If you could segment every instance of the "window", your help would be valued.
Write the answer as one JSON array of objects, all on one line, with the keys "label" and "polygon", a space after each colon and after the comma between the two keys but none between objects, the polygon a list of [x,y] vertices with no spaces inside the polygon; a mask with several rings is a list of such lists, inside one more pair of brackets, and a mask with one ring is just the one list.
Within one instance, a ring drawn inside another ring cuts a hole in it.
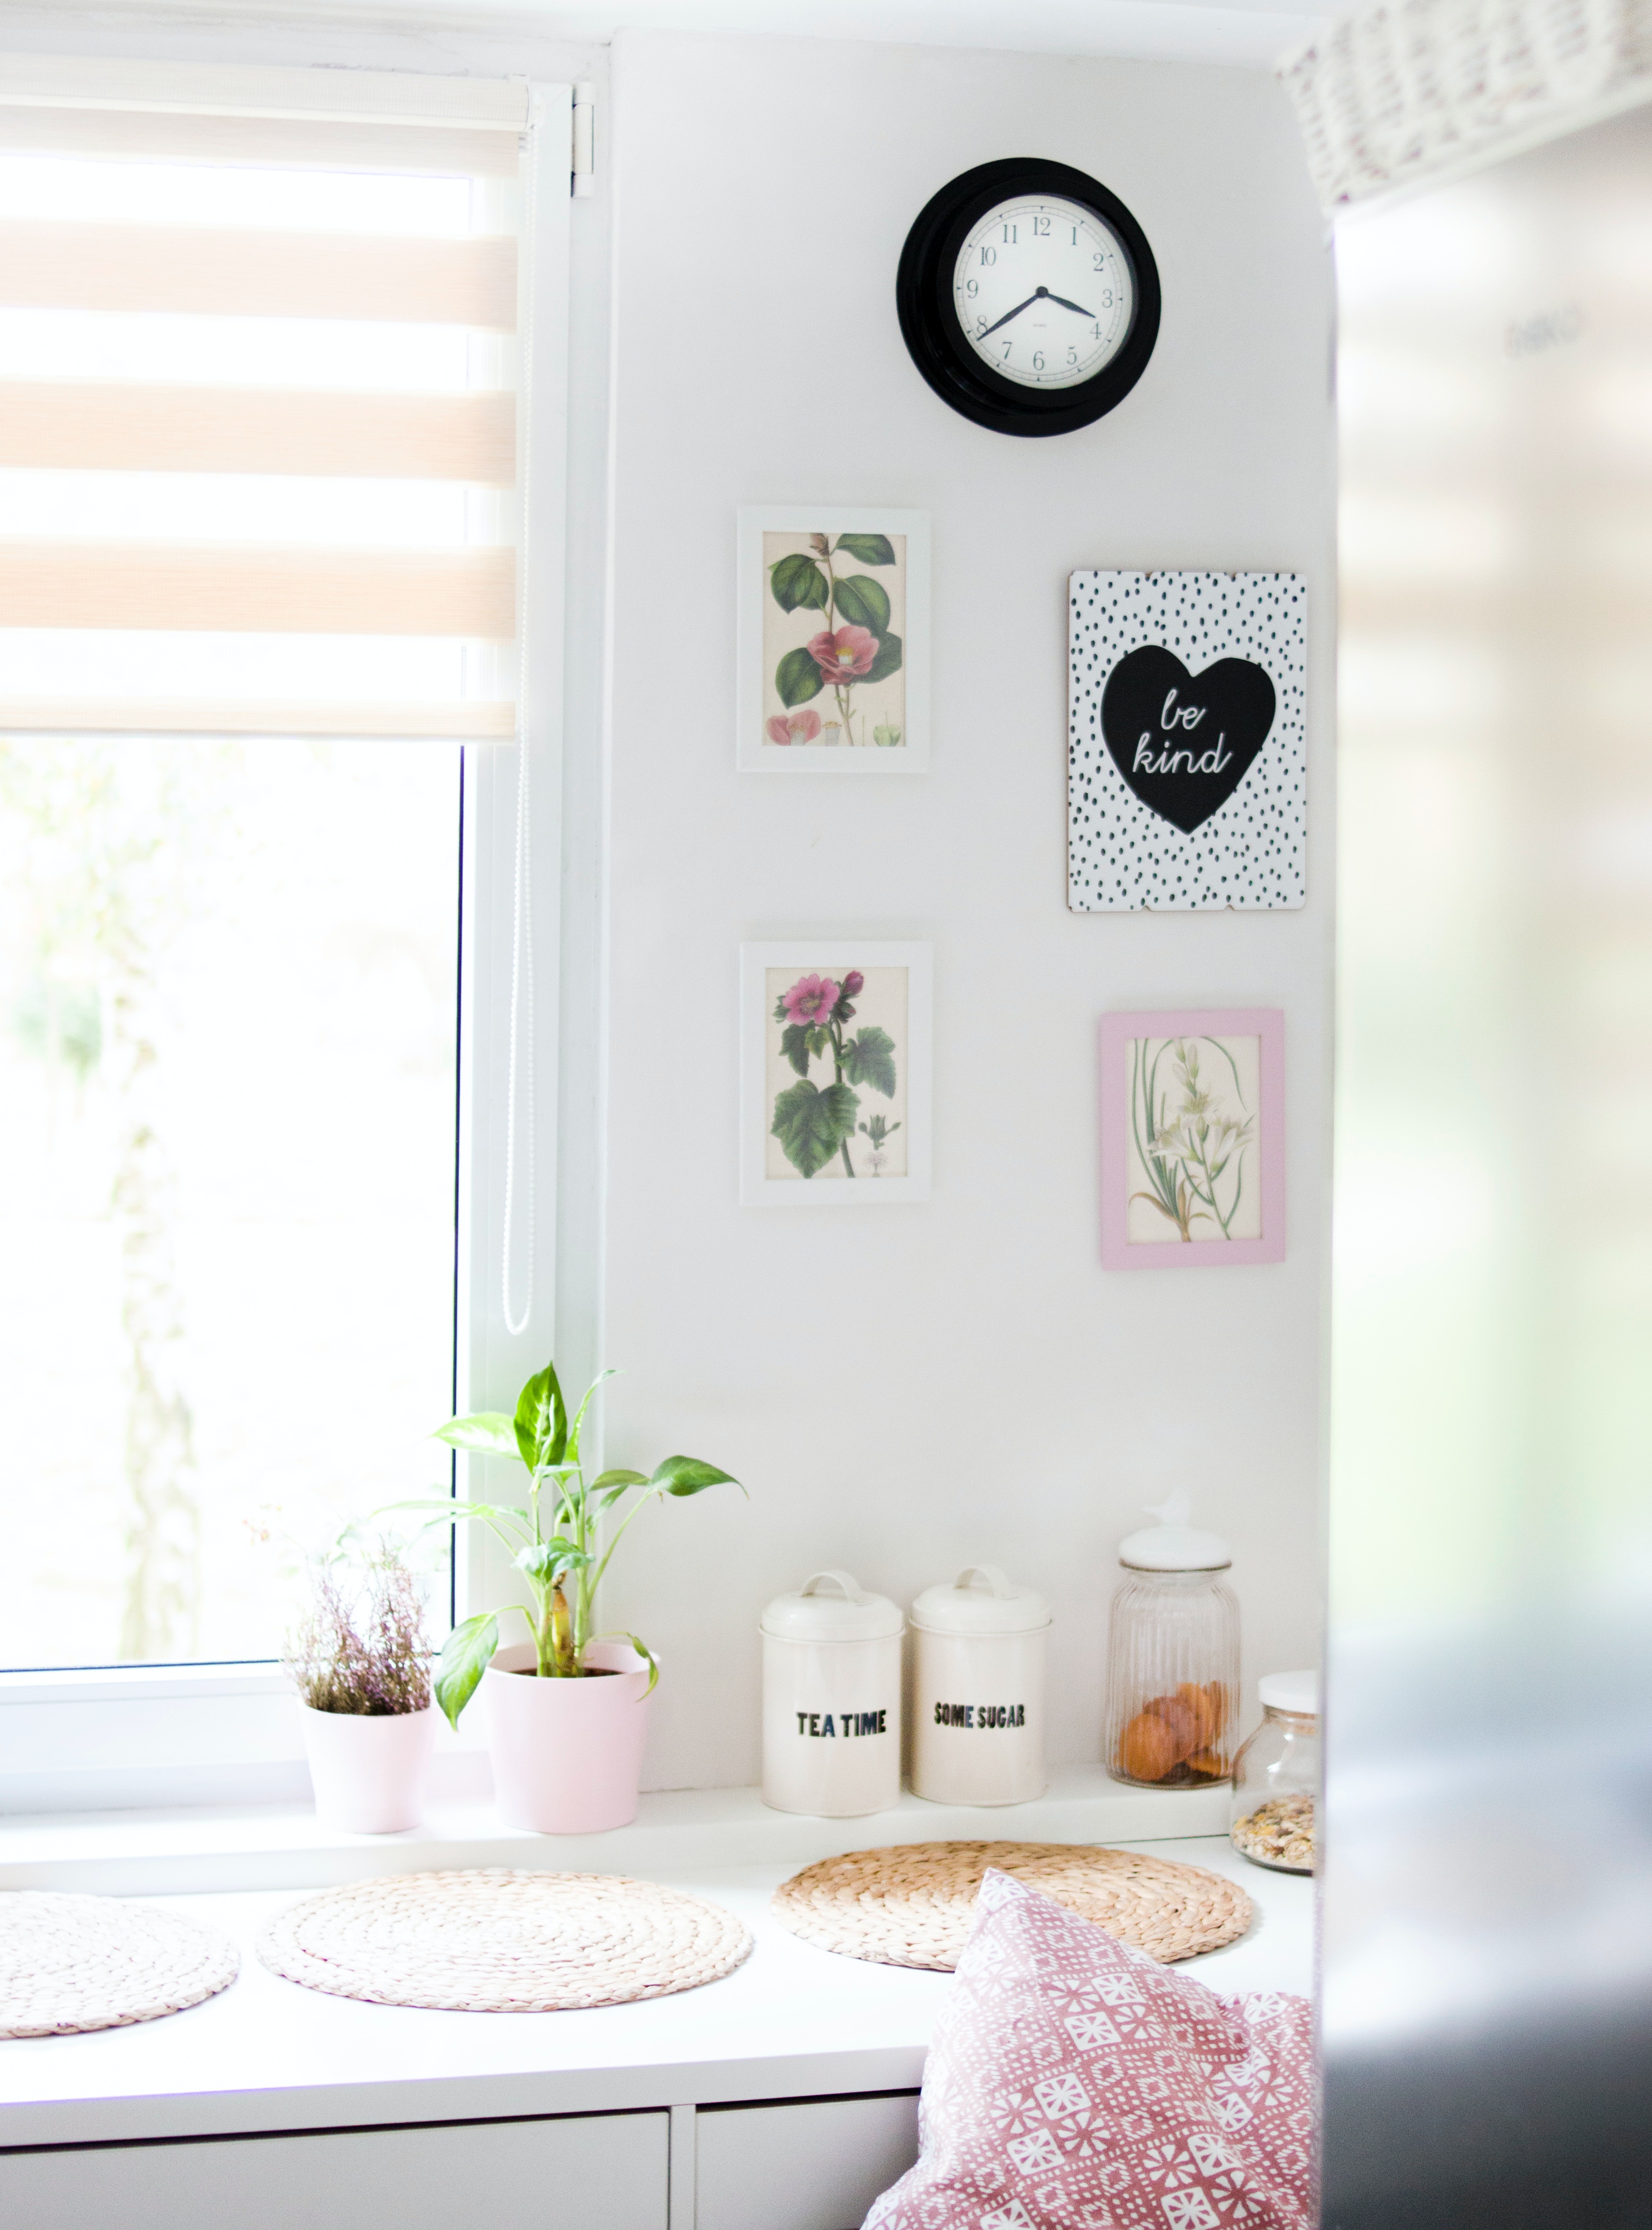
[{"label": "window", "polygon": [[429,1428],[477,1387],[500,1339],[499,1171],[471,1180],[466,1156],[497,1152],[506,1128],[517,680],[519,208],[537,205],[526,87],[332,72],[224,72],[39,62],[0,95],[0,1391],[10,1447],[0,1483],[0,1666],[51,1667],[268,1660],[281,1636],[283,1540],[313,1544],[378,1504],[448,1484]]},{"label": "window", "polygon": [[448,1467],[423,1439],[453,1398],[459,747],[437,743],[127,737],[0,740],[0,1165],[20,1179],[0,1189],[0,1401],[9,1419],[0,1625],[10,1661],[28,1666],[269,1657],[278,1634],[283,1541],[320,1543],[370,1506],[444,1484]]}]

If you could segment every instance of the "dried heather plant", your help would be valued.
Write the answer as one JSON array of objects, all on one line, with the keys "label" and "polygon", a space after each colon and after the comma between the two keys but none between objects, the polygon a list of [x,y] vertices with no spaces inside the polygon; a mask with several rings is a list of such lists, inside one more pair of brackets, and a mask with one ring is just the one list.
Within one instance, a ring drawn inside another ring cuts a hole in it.
[{"label": "dried heather plant", "polygon": [[394,1544],[383,1543],[362,1557],[354,1586],[339,1564],[325,1563],[317,1569],[313,1605],[287,1640],[282,1660],[305,1703],[317,1711],[368,1716],[402,1715],[424,1710],[430,1703],[429,1653],[417,1583]]}]

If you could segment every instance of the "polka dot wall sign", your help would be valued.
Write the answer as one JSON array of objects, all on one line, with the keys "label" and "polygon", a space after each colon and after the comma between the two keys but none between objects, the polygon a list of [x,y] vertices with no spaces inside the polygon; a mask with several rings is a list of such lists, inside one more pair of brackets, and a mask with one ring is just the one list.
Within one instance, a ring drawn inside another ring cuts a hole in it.
[{"label": "polka dot wall sign", "polygon": [[1068,904],[1072,911],[1280,909],[1305,903],[1307,583],[1294,574],[1090,571],[1070,576]]}]

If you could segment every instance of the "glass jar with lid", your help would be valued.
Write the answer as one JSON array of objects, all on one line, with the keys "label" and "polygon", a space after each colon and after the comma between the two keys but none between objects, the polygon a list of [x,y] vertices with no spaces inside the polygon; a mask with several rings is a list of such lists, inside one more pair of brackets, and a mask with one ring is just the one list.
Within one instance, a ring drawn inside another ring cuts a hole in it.
[{"label": "glass jar with lid", "polygon": [[1120,1560],[1127,1576],[1112,1603],[1103,1755],[1112,1777],[1133,1785],[1163,1788],[1212,1786],[1229,1778],[1240,1664],[1238,1602],[1219,1576],[1231,1566],[1230,1551],[1220,1536],[1186,1525],[1184,1505],[1166,1504],[1159,1524],[1133,1533],[1120,1544]]},{"label": "glass jar with lid", "polygon": [[1236,1847],[1254,1863],[1277,1870],[1304,1873],[1313,1872],[1321,1762],[1317,1672],[1307,1671],[1266,1675],[1257,1685],[1263,1724],[1243,1743],[1234,1763],[1229,1835]]}]

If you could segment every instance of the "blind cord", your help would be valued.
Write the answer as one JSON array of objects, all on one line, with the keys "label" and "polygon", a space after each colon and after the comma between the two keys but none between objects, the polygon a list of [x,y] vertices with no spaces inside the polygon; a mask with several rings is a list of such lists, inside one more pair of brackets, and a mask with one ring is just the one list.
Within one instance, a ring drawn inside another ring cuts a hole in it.
[{"label": "blind cord", "polygon": [[[534,254],[539,141],[537,105],[525,138],[520,242],[524,277],[517,387],[522,422],[518,514],[518,663],[515,727],[518,765],[513,867],[513,892],[501,1284],[504,1324],[510,1337],[520,1336],[532,1318],[534,1294],[534,1234],[536,1228],[534,975],[532,906],[531,798],[528,708],[528,573],[530,553],[531,447],[534,418],[532,381],[536,289]],[[516,1170],[519,1056],[525,1101],[526,1139],[523,1155],[527,1230],[526,1290],[519,1319],[513,1315],[512,1293]]]}]

